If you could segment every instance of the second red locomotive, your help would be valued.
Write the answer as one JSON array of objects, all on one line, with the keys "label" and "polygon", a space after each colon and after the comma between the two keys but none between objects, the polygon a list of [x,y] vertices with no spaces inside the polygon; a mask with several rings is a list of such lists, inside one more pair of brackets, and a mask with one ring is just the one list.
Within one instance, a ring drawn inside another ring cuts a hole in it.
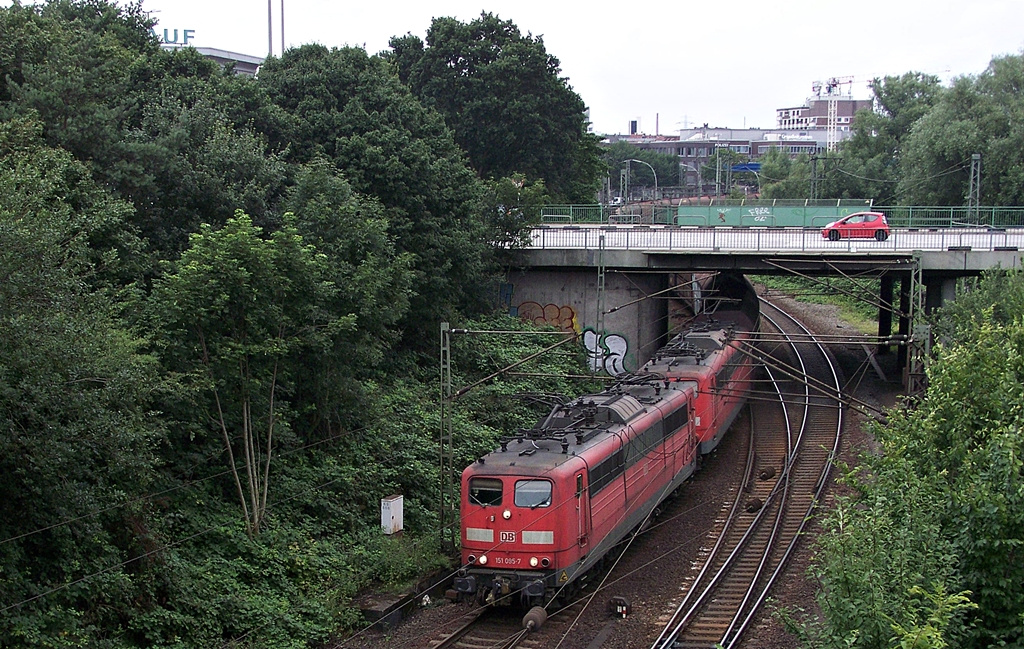
[{"label": "second red locomotive", "polygon": [[651,514],[652,510],[695,471],[700,456],[715,448],[745,402],[755,367],[740,347],[751,338],[758,324],[757,300],[747,280],[733,277],[715,312],[699,315],[638,371],[619,378],[612,387],[556,406],[534,427],[502,440],[500,448],[482,457],[463,471],[461,511],[462,566],[452,586],[463,599],[475,598],[481,603],[512,603],[535,607],[572,592],[580,578]]}]

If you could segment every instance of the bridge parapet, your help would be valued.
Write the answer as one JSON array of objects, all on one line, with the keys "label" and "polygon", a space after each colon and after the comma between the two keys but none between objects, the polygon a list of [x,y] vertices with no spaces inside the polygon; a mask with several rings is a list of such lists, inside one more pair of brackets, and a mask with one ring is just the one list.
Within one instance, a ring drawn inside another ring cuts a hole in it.
[{"label": "bridge parapet", "polygon": [[531,231],[529,247],[537,249],[636,250],[648,251],[769,253],[790,252],[828,253],[843,252],[863,254],[882,253],[911,253],[918,251],[973,250],[991,252],[1024,250],[1024,229],[964,228],[895,228],[886,242],[869,239],[849,239],[830,241],[822,237],[820,229],[798,228],[732,228],[653,226],[635,226],[541,226]]},{"label": "bridge parapet", "polygon": [[821,227],[830,221],[858,211],[879,211],[885,214],[891,226],[911,228],[953,228],[976,227],[1011,228],[1024,227],[1024,207],[873,206],[871,201],[849,199],[826,201],[792,200],[725,200],[713,199],[707,202],[664,204],[647,202],[616,206],[595,204],[585,205],[551,205],[542,209],[542,223],[588,225],[635,224],[719,227]]}]

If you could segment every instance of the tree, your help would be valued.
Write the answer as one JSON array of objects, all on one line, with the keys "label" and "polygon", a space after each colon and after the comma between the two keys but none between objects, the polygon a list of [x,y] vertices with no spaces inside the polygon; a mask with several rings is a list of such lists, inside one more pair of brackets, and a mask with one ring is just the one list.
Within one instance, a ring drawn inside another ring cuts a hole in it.
[{"label": "tree", "polygon": [[[915,589],[939,584],[940,590],[957,583],[954,544],[943,534],[941,516],[945,501],[944,489],[938,476],[920,477],[904,458],[897,455],[880,467],[870,480],[861,478],[855,473],[848,473],[844,480],[858,488],[857,497],[840,499],[823,521],[824,532],[817,541],[819,553],[810,573],[821,583],[817,596],[821,612],[820,619],[807,621],[804,630],[806,646],[887,649],[893,645],[894,623],[909,627],[916,621]],[[900,490],[894,498],[893,488]]]},{"label": "tree", "polygon": [[[945,315],[951,322],[928,369],[929,387],[914,409],[892,410],[887,425],[872,427],[881,451],[864,459],[868,478],[857,483],[858,497],[829,519],[818,566],[826,622],[821,631],[827,646],[889,647],[890,627],[905,641],[914,637],[931,637],[929,646],[983,647],[1020,644],[1024,631],[1023,562],[1020,555],[1024,540],[1024,442],[1019,432],[1024,425],[1024,337],[1021,275],[997,273],[986,277]],[[966,606],[966,597],[977,607]]]},{"label": "tree", "polygon": [[305,163],[321,156],[333,163],[356,192],[381,201],[399,252],[414,254],[415,283],[409,310],[401,324],[408,334],[404,343],[431,349],[437,323],[451,317],[456,310],[480,311],[488,302],[490,284],[481,280],[492,272],[494,251],[490,243],[498,238],[492,223],[479,213],[481,186],[437,112],[425,109],[399,81],[388,64],[358,48],[327,49],[321,46],[309,45],[289,50],[279,59],[271,59],[262,67],[259,81],[274,102],[292,117],[293,123],[286,142],[275,143],[282,148],[291,143],[290,160]]},{"label": "tree", "polygon": [[[619,141],[602,148],[603,152],[603,159],[608,168],[607,175],[614,186],[620,176],[621,170],[629,164],[631,177],[630,186],[655,187],[654,171],[657,175],[657,185],[661,187],[676,185],[679,181],[679,166],[677,156],[660,153],[639,148],[625,141]],[[638,160],[648,164],[626,163],[630,159]]]},{"label": "tree", "polygon": [[285,190],[286,166],[280,156],[266,151],[266,143],[260,135],[247,128],[236,130],[212,93],[203,93],[203,97],[191,101],[169,96],[151,98],[142,109],[137,128],[130,130],[117,145],[117,160],[110,163],[103,175],[122,193],[140,207],[136,221],[141,232],[163,258],[174,258],[187,244],[189,234],[198,231],[201,222],[221,226],[240,208],[260,226],[275,227],[279,220],[276,208]]},{"label": "tree", "polygon": [[1024,443],[1019,432],[1024,424],[1024,330],[1019,313],[1012,324],[1001,325],[992,321],[991,311],[976,314],[976,326],[948,347],[940,348],[940,357],[929,371],[929,389],[918,415],[907,419],[907,428],[895,431],[894,442],[907,445],[908,456],[916,462],[918,473],[934,473],[944,476],[948,489],[948,503],[943,517],[944,533],[956,545],[962,589],[973,591],[978,608],[970,634],[972,646],[991,646],[999,641],[1020,642],[1024,635],[1024,594],[1019,587],[1024,581],[1024,563],[1021,556],[1024,537]]},{"label": "tree", "polygon": [[1024,312],[1024,277],[1019,269],[994,269],[984,273],[981,278],[964,279],[958,288],[956,300],[946,303],[941,310],[933,312],[929,320],[937,340],[947,345],[955,341],[969,338],[973,330],[977,328],[979,314],[988,313],[992,322],[1001,326],[1008,326]]},{"label": "tree", "polygon": [[425,42],[411,35],[392,39],[387,59],[395,65],[401,78],[419,99],[440,112],[481,177],[492,179],[522,174],[530,181],[542,180],[555,201],[591,202],[598,188],[602,171],[596,137],[587,133],[586,106],[561,76],[558,59],[546,52],[542,38],[522,34],[512,21],[503,21],[491,13],[482,13],[479,19],[466,24],[451,18],[434,18]]},{"label": "tree", "polygon": [[397,325],[407,315],[413,283],[413,254],[396,252],[394,237],[390,235],[385,210],[377,200],[356,194],[329,161],[318,159],[300,168],[285,203],[286,209],[295,214],[295,226],[305,242],[312,244],[325,258],[325,277],[335,288],[323,307],[327,312],[339,316],[353,315],[353,326],[332,337],[321,347],[306,350],[300,364],[306,369],[296,377],[295,398],[299,412],[307,413],[308,430],[331,434],[339,427],[359,428],[365,421],[364,382],[385,377],[383,358],[399,340]]},{"label": "tree", "polygon": [[810,173],[808,157],[804,154],[799,155],[796,160],[791,159],[788,154],[778,147],[772,147],[761,159],[761,197],[767,199],[781,199],[808,198],[810,194]]},{"label": "tree", "polygon": [[93,174],[117,195],[134,203],[134,222],[159,257],[177,257],[201,221],[222,224],[239,208],[246,209],[261,226],[270,224],[273,204],[281,198],[286,175],[279,159],[266,151],[266,142],[254,127],[280,134],[283,120],[252,80],[221,72],[220,67],[191,48],[162,51],[148,31],[153,22],[136,2],[122,6],[102,0],[61,0],[27,8],[18,5],[0,11],[0,24],[9,29],[0,48],[0,75],[9,80],[0,89],[0,115],[35,115],[42,123],[48,144],[65,149],[90,166]]},{"label": "tree", "polygon": [[498,237],[494,243],[500,251],[512,249],[526,244],[530,227],[540,223],[542,207],[549,201],[543,181],[530,182],[524,176],[518,174],[508,177],[486,182],[483,211],[494,221]]},{"label": "tree", "polygon": [[1024,55],[1009,55],[993,59],[986,70],[977,77],[961,77],[955,80],[951,88],[942,94],[934,108],[918,121],[906,143],[906,163],[899,187],[904,203],[923,205],[964,205],[969,191],[972,154],[980,153],[982,162],[981,205],[1024,205],[1024,156],[1018,144],[1024,136]]},{"label": "tree", "polygon": [[39,123],[18,119],[0,123],[0,349],[0,542],[0,607],[18,606],[0,614],[0,646],[89,644],[93,628],[112,624],[113,610],[138,595],[130,575],[144,572],[139,566],[121,563],[142,553],[149,541],[144,507],[119,507],[144,492],[156,480],[157,450],[165,434],[162,421],[153,415],[156,396],[168,387],[154,358],[144,352],[145,339],[121,322],[111,279],[121,276],[120,264],[132,262],[131,206],[110,196],[91,179],[88,170],[66,152],[44,146]]},{"label": "tree", "polygon": [[905,150],[905,142],[917,122],[933,108],[943,91],[938,77],[917,72],[909,72],[899,76],[888,76],[872,82],[876,110],[861,110],[854,118],[852,138],[840,144],[841,172],[828,175],[822,185],[822,195],[835,198],[871,198],[882,204],[893,204],[897,202],[897,185],[903,174]]},{"label": "tree", "polygon": [[204,224],[171,273],[155,281],[153,305],[170,341],[165,354],[169,366],[188,373],[201,390],[199,403],[212,427],[220,435],[249,536],[257,535],[266,518],[270,471],[277,436],[289,431],[288,395],[301,368],[299,361],[303,349],[323,347],[335,333],[353,327],[355,316],[334,317],[322,308],[336,290],[326,279],[326,259],[303,241],[289,216],[283,227],[265,238],[248,216],[240,212],[218,231]]},{"label": "tree", "polygon": [[712,155],[700,170],[701,184],[718,184],[717,191],[721,194],[727,194],[731,193],[732,166],[745,161],[745,156],[727,147],[720,147],[716,146]]}]

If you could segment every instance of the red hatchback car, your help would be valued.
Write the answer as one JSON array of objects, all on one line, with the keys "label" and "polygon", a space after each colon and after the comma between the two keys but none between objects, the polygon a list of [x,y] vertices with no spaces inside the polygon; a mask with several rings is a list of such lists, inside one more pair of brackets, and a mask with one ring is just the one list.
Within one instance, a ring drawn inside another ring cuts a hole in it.
[{"label": "red hatchback car", "polygon": [[832,241],[848,238],[873,238],[879,241],[885,241],[889,236],[890,230],[884,214],[876,212],[857,212],[849,215],[826,225],[822,230],[822,236]]}]

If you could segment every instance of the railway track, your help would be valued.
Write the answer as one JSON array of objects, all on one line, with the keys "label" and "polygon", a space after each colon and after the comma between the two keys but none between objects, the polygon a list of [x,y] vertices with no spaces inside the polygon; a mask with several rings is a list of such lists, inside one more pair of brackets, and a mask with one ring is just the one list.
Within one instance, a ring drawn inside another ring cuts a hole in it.
[{"label": "railway track", "polygon": [[[763,336],[746,351],[766,365],[767,384],[777,385],[772,392],[763,389],[751,397],[750,436],[746,452],[746,466],[727,515],[719,522],[714,547],[705,553],[700,571],[688,586],[653,647],[657,649],[673,649],[693,647],[737,647],[776,578],[780,574],[823,490],[842,425],[839,403],[839,379],[827,353],[802,326],[767,303],[762,303]],[[560,612],[553,609],[539,634],[523,631],[521,611],[511,614],[488,610],[455,630],[438,630],[420,646],[432,649],[549,649],[573,646],[602,647],[604,639],[590,636],[566,643],[576,632],[576,623],[591,594],[602,609],[609,591],[586,590],[583,598]],[[614,622],[605,624],[602,630],[615,635]]]},{"label": "railway track", "polygon": [[790,555],[823,490],[842,427],[839,379],[828,352],[794,319],[768,303],[762,301],[762,329],[768,332],[749,353],[764,362],[775,393],[755,395],[751,400],[757,423],[754,477],[745,476],[741,495],[737,497],[717,543],[652,647],[656,649],[675,649],[736,646]]},{"label": "railway track", "polygon": [[481,608],[463,625],[451,632],[444,632],[431,646],[435,649],[510,649],[523,645],[519,644],[525,639],[526,633],[519,624],[519,619],[501,615],[499,610]]},{"label": "railway track", "polygon": [[551,618],[545,618],[543,635],[534,634],[532,629],[524,629],[522,624],[523,618],[522,612],[515,609],[491,608],[478,608],[459,628],[440,632],[429,644],[431,649],[545,649],[550,646],[552,638],[562,637],[569,632],[572,624],[586,605],[586,599],[581,599],[553,613]]}]

